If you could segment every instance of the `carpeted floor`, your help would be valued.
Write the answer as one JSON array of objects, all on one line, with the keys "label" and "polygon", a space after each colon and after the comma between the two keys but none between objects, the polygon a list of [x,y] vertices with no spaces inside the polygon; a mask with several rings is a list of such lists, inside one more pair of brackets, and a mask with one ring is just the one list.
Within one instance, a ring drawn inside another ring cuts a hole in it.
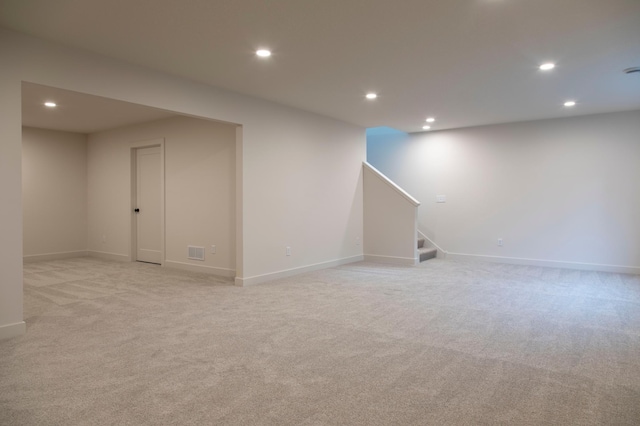
[{"label": "carpeted floor", "polygon": [[144,264],[107,262],[90,257],[25,265],[26,336],[0,342],[0,425],[412,425],[640,425],[640,276],[494,264],[432,260],[413,268],[361,263],[296,276],[256,287],[240,288],[223,279]]}]

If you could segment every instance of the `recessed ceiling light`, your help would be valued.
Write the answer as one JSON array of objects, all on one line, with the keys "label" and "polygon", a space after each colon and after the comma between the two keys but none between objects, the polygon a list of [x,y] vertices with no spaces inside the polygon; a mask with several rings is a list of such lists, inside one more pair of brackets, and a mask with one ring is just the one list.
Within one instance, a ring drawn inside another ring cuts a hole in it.
[{"label": "recessed ceiling light", "polygon": [[574,101],[566,101],[564,104],[565,107],[572,107],[576,105],[576,102]]},{"label": "recessed ceiling light", "polygon": [[435,122],[435,118],[431,117],[430,117],[426,119],[426,122],[431,123]]},{"label": "recessed ceiling light", "polygon": [[46,101],[48,102],[44,102],[44,105],[48,107],[52,108],[57,106],[58,105],[54,102]]},{"label": "recessed ceiling light", "polygon": [[377,94],[375,93],[368,93],[367,95],[366,93],[366,98],[370,100],[376,99],[377,98]]},{"label": "recessed ceiling light", "polygon": [[545,63],[539,66],[539,68],[540,70],[545,71],[551,70],[556,67],[554,63]]},{"label": "recessed ceiling light", "polygon": [[426,125],[421,128],[424,130],[429,130],[431,127],[427,125]]},{"label": "recessed ceiling light", "polygon": [[266,49],[260,49],[256,51],[256,55],[263,58],[266,58],[271,56],[271,51],[270,51]]}]

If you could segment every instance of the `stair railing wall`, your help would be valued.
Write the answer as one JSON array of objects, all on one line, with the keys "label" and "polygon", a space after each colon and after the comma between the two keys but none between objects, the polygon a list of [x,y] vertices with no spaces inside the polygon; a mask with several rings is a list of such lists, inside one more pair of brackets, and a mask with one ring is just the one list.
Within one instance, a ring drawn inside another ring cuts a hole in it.
[{"label": "stair railing wall", "polygon": [[418,208],[421,203],[368,163],[363,161],[364,203],[364,254],[365,260],[397,264],[414,265],[419,264],[419,259],[416,242],[417,234]]}]

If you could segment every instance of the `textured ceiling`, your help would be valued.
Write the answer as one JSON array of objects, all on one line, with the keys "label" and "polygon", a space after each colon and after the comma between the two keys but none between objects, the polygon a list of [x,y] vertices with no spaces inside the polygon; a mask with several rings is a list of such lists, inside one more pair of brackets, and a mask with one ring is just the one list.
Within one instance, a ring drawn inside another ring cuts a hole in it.
[{"label": "textured ceiling", "polygon": [[[635,109],[640,109],[640,74],[626,75],[621,70],[640,65],[640,0],[369,0],[179,0],[0,0],[0,25],[23,32],[217,86],[326,115],[366,127],[388,126],[410,132],[419,131],[428,114],[437,117],[433,130]],[[253,53],[258,47],[272,48],[273,56],[267,60],[257,59]],[[537,70],[538,65],[546,61],[556,61],[557,68],[548,74]],[[374,102],[364,100],[366,91],[377,91],[380,97]],[[579,103],[573,110],[562,107],[563,100],[574,99]]]}]

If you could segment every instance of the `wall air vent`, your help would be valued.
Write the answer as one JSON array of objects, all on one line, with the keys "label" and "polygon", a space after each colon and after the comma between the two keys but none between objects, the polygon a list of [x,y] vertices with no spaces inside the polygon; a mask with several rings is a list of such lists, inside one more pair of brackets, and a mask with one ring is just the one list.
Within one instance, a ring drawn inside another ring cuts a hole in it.
[{"label": "wall air vent", "polygon": [[204,261],[205,247],[188,246],[188,259]]}]

